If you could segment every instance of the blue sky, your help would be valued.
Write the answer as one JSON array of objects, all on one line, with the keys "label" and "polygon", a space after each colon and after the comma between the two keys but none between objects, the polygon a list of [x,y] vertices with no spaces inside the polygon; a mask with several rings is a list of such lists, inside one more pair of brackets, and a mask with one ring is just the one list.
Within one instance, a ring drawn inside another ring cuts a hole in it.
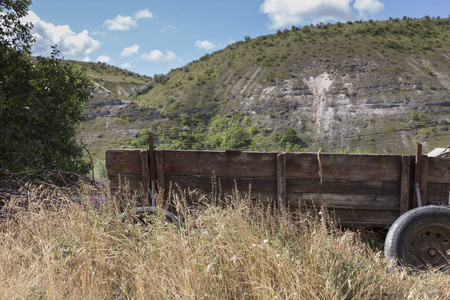
[{"label": "blue sky", "polygon": [[237,41],[243,40],[245,36],[255,37],[274,33],[280,29],[319,23],[327,23],[344,22],[350,20],[385,20],[389,18],[401,18],[405,16],[416,18],[425,16],[446,18],[450,16],[450,0],[444,0],[226,0],[222,1],[216,0],[130,0],[126,1],[108,0],[34,0],[29,13],[25,20],[34,24],[33,34],[38,38],[33,48],[33,54],[47,56],[51,50],[50,46],[57,44],[64,58],[96,62],[100,61],[145,75],[164,74],[175,68],[180,67],[207,54],[221,49]]}]

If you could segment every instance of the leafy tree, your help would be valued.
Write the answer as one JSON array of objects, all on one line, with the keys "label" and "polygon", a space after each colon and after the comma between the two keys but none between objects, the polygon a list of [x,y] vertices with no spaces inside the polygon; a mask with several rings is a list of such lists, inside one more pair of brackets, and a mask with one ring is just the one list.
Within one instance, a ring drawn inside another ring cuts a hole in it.
[{"label": "leafy tree", "polygon": [[145,93],[150,90],[154,87],[154,83],[149,81],[150,82],[147,82],[143,85],[139,87],[134,88],[134,92],[137,96]]},{"label": "leafy tree", "polygon": [[30,33],[32,26],[31,24],[22,24],[19,19],[27,15],[28,7],[31,3],[31,0],[0,0],[0,46],[2,51],[0,55],[2,65],[7,57],[22,51],[29,51],[34,40]]},{"label": "leafy tree", "polygon": [[168,75],[160,74],[155,74],[153,77],[154,81],[157,83],[165,84],[169,79],[169,76]]},{"label": "leafy tree", "polygon": [[40,168],[87,173],[89,165],[83,161],[82,148],[75,142],[76,127],[82,120],[81,114],[85,103],[89,96],[92,86],[92,82],[85,74],[80,66],[65,64],[58,57],[58,51],[54,45],[51,57],[33,59],[30,54],[33,38],[30,33],[31,24],[22,24],[19,19],[26,15],[31,1],[27,0],[0,0],[0,75],[0,167],[14,172]]},{"label": "leafy tree", "polygon": [[251,143],[251,139],[248,133],[245,131],[241,129],[237,129],[237,130],[232,131],[224,141],[223,146],[227,149],[244,149],[250,145]]},{"label": "leafy tree", "polygon": [[301,152],[305,150],[301,146],[303,143],[301,139],[297,137],[297,133],[294,129],[290,128],[288,128],[281,131],[277,131],[273,133],[272,134],[272,135],[277,143],[283,151],[294,152]]}]

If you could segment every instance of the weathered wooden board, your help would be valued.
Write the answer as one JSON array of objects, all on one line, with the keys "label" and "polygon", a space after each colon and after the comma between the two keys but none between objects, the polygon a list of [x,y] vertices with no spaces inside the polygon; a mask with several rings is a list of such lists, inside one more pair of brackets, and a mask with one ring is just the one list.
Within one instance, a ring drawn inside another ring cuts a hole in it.
[{"label": "weathered wooden board", "polygon": [[[389,227],[400,215],[398,210],[373,210],[351,209],[338,209],[340,208],[330,209],[326,207],[325,208],[330,214],[331,212],[331,217],[338,221],[338,224],[346,226],[369,227]],[[308,205],[308,203],[301,202],[293,207],[290,207],[291,211],[294,209],[300,208],[301,211],[308,211],[312,212],[316,214],[322,211],[323,206],[313,205]]]},{"label": "weathered wooden board", "polygon": [[450,159],[446,158],[437,158],[431,157],[429,158],[428,159],[428,173],[427,182],[442,183],[450,184]]},{"label": "weathered wooden board", "polygon": [[110,181],[110,189],[114,191],[118,189],[120,185],[124,185],[122,186],[129,185],[130,190],[138,190],[145,186],[142,181],[142,176],[137,174],[121,174],[119,175],[109,175],[108,177]]},{"label": "weathered wooden board", "polygon": [[276,178],[277,171],[276,166],[277,153],[268,153],[244,152],[239,154],[235,153],[228,153],[224,151],[176,151],[162,150],[163,168],[164,174],[177,175],[213,175],[231,179],[242,178],[264,178],[271,177]]},{"label": "weathered wooden board", "polygon": [[444,183],[428,182],[427,196],[436,198],[437,197],[443,197],[444,200],[447,199],[445,202],[447,202],[449,194],[448,194],[450,186],[450,183]]},{"label": "weathered wooden board", "polygon": [[397,197],[390,195],[380,195],[376,196],[370,195],[360,195],[352,194],[329,194],[305,193],[301,194],[295,193],[288,193],[287,195],[288,203],[294,208],[300,198],[303,203],[318,205],[323,205],[328,208],[354,209],[377,210],[399,210],[399,202]]},{"label": "weathered wooden board", "polygon": [[[399,155],[361,155],[339,154],[321,154],[320,157],[322,168],[323,179],[335,179],[358,180],[362,181],[374,179],[388,181],[395,181],[400,180],[401,174],[401,163],[402,157]],[[321,179],[318,172],[319,168],[317,154],[312,154],[302,153],[298,154],[292,153],[287,153],[287,159],[286,163],[287,167],[286,174],[288,178],[314,178]]]},{"label": "weathered wooden board", "polygon": [[388,181],[368,180],[364,181],[354,180],[332,179],[323,179],[322,185],[318,179],[293,179],[287,178],[287,190],[292,193],[294,192],[299,193],[326,193],[345,194],[352,193],[350,194],[371,195],[396,195],[400,196],[400,189],[401,185],[400,181]]},{"label": "weathered wooden board", "polygon": [[252,198],[257,199],[261,199],[262,202],[268,202],[267,198],[275,200],[277,197],[277,191],[276,178],[261,178],[257,179],[251,178],[239,178],[235,179],[216,177],[201,175],[164,175],[165,187],[165,191],[167,192],[171,184],[173,190],[188,190],[192,191],[196,189],[209,193],[212,191],[213,184],[223,193],[229,193],[237,188],[240,193],[251,194]]},{"label": "weathered wooden board", "polygon": [[390,210],[361,210],[355,209],[351,210],[347,209],[335,209],[331,211],[335,214],[337,220],[340,225],[352,226],[377,227],[387,227],[393,224],[400,215],[398,210],[388,211]]},{"label": "weathered wooden board", "polygon": [[106,169],[109,175],[113,176],[119,174],[142,174],[141,165],[141,161],[140,154],[141,150],[107,150],[105,154],[106,164]]},{"label": "weathered wooden board", "polygon": [[426,183],[426,187],[423,192],[425,193],[425,198],[427,203],[439,202],[444,203],[449,203],[450,181],[450,159],[442,158],[437,158],[431,157],[427,159],[427,163],[425,167],[427,171],[423,181],[427,182]]},{"label": "weathered wooden board", "polygon": [[228,190],[234,189],[236,187],[242,191],[247,191],[250,189],[256,191],[261,191],[273,193],[274,196],[276,196],[277,187],[276,184],[276,178],[262,178],[258,179],[248,178],[236,178],[236,179],[216,177],[213,180],[212,176],[198,175],[166,175],[165,177],[166,187],[168,187],[168,182],[177,183],[181,187],[185,188],[190,187],[191,189],[196,188],[201,189],[206,191],[210,191],[214,182],[211,181],[215,180],[217,185],[220,186],[223,191]]}]

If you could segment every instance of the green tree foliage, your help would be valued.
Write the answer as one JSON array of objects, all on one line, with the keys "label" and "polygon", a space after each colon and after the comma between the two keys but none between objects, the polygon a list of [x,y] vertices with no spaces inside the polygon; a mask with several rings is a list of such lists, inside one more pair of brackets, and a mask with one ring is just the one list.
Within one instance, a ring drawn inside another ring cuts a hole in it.
[{"label": "green tree foliage", "polygon": [[0,46],[2,51],[0,53],[1,63],[3,64],[8,56],[15,54],[15,52],[28,51],[31,49],[31,45],[33,41],[33,37],[29,34],[32,27],[31,24],[22,24],[19,19],[27,15],[28,6],[31,4],[31,0],[0,0]]},{"label": "green tree foliage", "polygon": [[89,165],[84,162],[82,155],[82,148],[75,142],[76,127],[82,120],[81,114],[85,103],[89,96],[92,85],[91,81],[79,66],[65,64],[58,57],[58,52],[55,45],[50,57],[34,59],[29,55],[33,40],[30,34],[31,24],[21,24],[19,19],[25,15],[31,2],[24,0],[0,0],[0,49],[0,168],[15,172],[25,170],[42,168],[87,173]]},{"label": "green tree foliage", "polygon": [[139,87],[134,88],[134,92],[136,96],[142,95],[143,94],[150,90],[154,87],[154,83],[149,81],[150,82],[147,82],[143,85]]},{"label": "green tree foliage", "polygon": [[295,130],[291,128],[287,128],[287,129],[280,131],[273,132],[272,135],[277,143],[283,151],[292,152],[303,152],[304,150],[301,145],[303,143],[300,138],[297,137],[297,134]]},{"label": "green tree foliage", "polygon": [[157,83],[165,84],[169,79],[169,76],[164,74],[155,74],[153,77],[154,81]]},{"label": "green tree foliage", "polygon": [[151,134],[155,137],[157,148],[163,149],[184,150],[212,150],[239,149],[245,151],[271,151],[304,152],[307,145],[297,135],[296,131],[290,128],[286,129],[278,129],[270,133],[272,130],[261,124],[254,119],[241,113],[224,116],[220,114],[200,112],[190,114],[184,113],[174,119],[176,125],[169,128],[161,128],[155,127],[142,129],[135,140],[131,141],[129,145],[136,148],[144,148],[148,147],[148,135]]},{"label": "green tree foliage", "polygon": [[226,138],[224,141],[226,150],[227,149],[244,149],[247,147],[251,145],[251,138],[249,134],[245,131],[242,129],[235,129],[237,130],[231,132]]}]

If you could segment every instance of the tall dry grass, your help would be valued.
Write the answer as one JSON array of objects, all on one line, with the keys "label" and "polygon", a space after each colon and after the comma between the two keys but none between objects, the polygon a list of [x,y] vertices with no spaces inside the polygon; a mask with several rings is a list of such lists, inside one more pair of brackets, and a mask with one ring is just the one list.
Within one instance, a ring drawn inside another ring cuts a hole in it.
[{"label": "tall dry grass", "polygon": [[272,208],[254,203],[236,191],[217,204],[217,198],[196,194],[197,204],[194,210],[188,210],[183,194],[171,195],[184,219],[182,227],[165,222],[162,217],[155,217],[150,226],[118,219],[117,199],[102,191],[97,198],[92,198],[93,191],[85,188],[76,202],[65,191],[51,187],[29,187],[29,192],[11,201],[4,209],[6,217],[1,220],[0,245],[0,298],[5,299],[351,299],[450,299],[450,275],[434,272],[409,275],[404,271],[388,271],[383,255],[378,248],[362,241],[368,236],[362,232],[340,231],[327,216],[295,212],[276,213]]}]

